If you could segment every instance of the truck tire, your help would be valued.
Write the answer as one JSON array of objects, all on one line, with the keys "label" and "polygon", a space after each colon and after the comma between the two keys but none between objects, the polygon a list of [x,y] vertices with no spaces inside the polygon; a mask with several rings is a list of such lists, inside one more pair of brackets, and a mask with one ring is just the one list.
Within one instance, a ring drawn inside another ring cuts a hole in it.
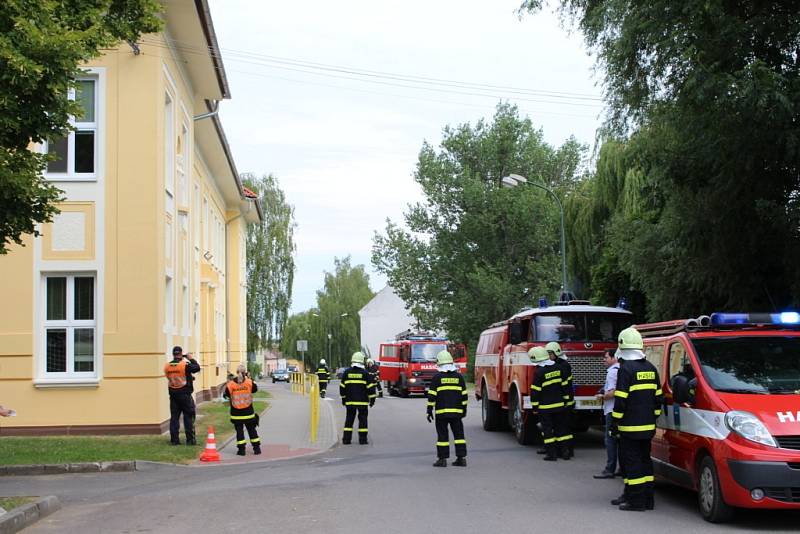
[{"label": "truck tire", "polygon": [[481,409],[483,429],[487,431],[494,431],[501,430],[503,426],[501,403],[495,401],[491,401],[488,396],[488,393],[485,382],[482,386],[481,405]]},{"label": "truck tire", "polygon": [[509,422],[517,440],[522,445],[531,445],[537,443],[540,438],[540,434],[534,423],[534,418],[530,413],[526,414],[522,407],[516,388],[509,393]]},{"label": "truck tire", "polygon": [[701,514],[705,520],[714,523],[718,523],[725,522],[731,519],[734,513],[735,509],[725,503],[715,465],[713,459],[709,456],[705,456],[700,463],[698,478],[698,504]]}]

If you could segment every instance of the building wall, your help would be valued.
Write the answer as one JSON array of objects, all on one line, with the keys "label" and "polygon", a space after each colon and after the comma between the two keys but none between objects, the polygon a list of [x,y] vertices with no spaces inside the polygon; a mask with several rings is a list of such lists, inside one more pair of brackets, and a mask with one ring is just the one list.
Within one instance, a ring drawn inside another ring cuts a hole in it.
[{"label": "building wall", "polygon": [[[160,43],[145,45],[137,57],[126,44],[87,65],[98,81],[96,173],[91,179],[62,177],[56,181],[67,197],[53,223],[42,225],[40,238],[26,237],[24,247],[14,246],[0,261],[0,291],[12,306],[0,307],[0,402],[16,409],[19,415],[0,427],[0,433],[114,431],[160,432],[169,416],[169,401],[162,369],[174,344],[195,353],[203,368],[194,386],[199,398],[209,397],[224,381],[229,369],[245,358],[246,338],[240,334],[244,301],[239,242],[247,225],[241,217],[226,226],[239,212],[226,206],[217,184],[221,180],[232,180],[232,176],[213,176],[194,138],[193,112],[198,98],[178,58],[161,37]],[[66,275],[94,276],[94,323],[81,332],[94,328],[95,367],[93,375],[66,379],[44,372],[47,340],[45,330],[54,323],[46,321],[47,276]],[[230,317],[226,317],[226,277],[235,289],[229,299]],[[226,356],[226,321],[232,357]]]}]

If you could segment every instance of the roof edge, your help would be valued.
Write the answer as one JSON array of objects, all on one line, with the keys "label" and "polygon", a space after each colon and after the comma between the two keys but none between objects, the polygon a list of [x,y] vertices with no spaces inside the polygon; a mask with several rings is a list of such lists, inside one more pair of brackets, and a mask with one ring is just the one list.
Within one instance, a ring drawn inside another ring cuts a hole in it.
[{"label": "roof edge", "polygon": [[219,83],[221,92],[224,99],[231,99],[230,89],[228,84],[220,49],[219,48],[212,20],[209,6],[207,0],[195,0],[195,5],[203,30],[215,68],[217,79]]}]

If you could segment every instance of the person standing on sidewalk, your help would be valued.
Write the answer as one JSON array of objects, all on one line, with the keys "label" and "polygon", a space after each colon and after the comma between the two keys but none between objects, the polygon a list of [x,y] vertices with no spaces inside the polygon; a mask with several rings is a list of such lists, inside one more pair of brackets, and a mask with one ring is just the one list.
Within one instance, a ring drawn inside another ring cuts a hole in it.
[{"label": "person standing on sidewalk", "polygon": [[330,378],[330,372],[326,364],[325,358],[320,360],[316,373],[318,379],[320,395],[321,398],[325,398],[327,386]]},{"label": "person standing on sidewalk", "polygon": [[253,406],[253,393],[258,391],[257,385],[250,377],[244,365],[240,364],[237,369],[237,373],[234,379],[228,381],[222,397],[230,400],[230,419],[235,428],[237,444],[237,455],[246,456],[246,441],[244,431],[245,427],[255,456],[261,454],[260,439],[256,429],[259,424],[259,416],[255,412]]},{"label": "person standing on sidewalk", "polygon": [[619,433],[620,460],[625,483],[623,496],[610,501],[624,511],[639,511],[652,510],[654,506],[654,474],[651,456],[651,442],[655,433],[657,417],[661,414],[661,408],[663,397],[657,369],[644,358],[642,335],[632,326],[620,332],[619,337],[617,356],[625,362],[619,368],[614,399],[612,434]]},{"label": "person standing on sidewalk", "polygon": [[374,405],[376,396],[375,385],[365,367],[365,358],[363,353],[355,352],[351,359],[351,367],[344,371],[340,384],[340,393],[342,405],[346,407],[346,415],[342,439],[342,443],[346,445],[351,443],[354,422],[357,414],[359,426],[358,430],[359,444],[368,444],[368,408]]},{"label": "person standing on sidewalk", "polygon": [[561,370],[549,356],[547,351],[544,347],[538,346],[529,350],[528,354],[532,363],[536,366],[531,385],[530,395],[533,412],[538,415],[541,426],[546,455],[543,460],[556,462],[559,451],[562,458],[566,460],[570,459],[568,452],[558,449],[556,435],[563,435],[563,417],[561,417],[565,404],[563,396],[565,389]]},{"label": "person standing on sidewalk", "polygon": [[173,360],[165,364],[164,372],[168,382],[168,389],[170,401],[170,439],[172,445],[180,445],[179,435],[181,414],[183,416],[186,445],[196,445],[194,423],[196,410],[194,401],[192,397],[193,389],[193,374],[199,372],[201,368],[190,352],[184,355],[181,346],[174,346],[172,352]]},{"label": "person standing on sidewalk", "polygon": [[456,457],[452,465],[465,467],[467,451],[464,432],[463,419],[467,414],[468,395],[464,378],[454,365],[452,355],[444,349],[437,354],[437,367],[439,372],[433,376],[428,390],[427,417],[428,423],[433,422],[435,412],[435,423],[437,434],[437,460],[432,466],[437,467],[446,467],[450,451],[448,425],[452,431]]},{"label": "person standing on sidewalk", "polygon": [[613,419],[612,415],[618,372],[620,366],[615,354],[615,349],[609,349],[604,356],[604,364],[607,368],[605,382],[603,390],[597,394],[596,398],[602,401],[605,421],[605,446],[607,454],[607,461],[605,467],[602,472],[593,476],[596,479],[609,479],[615,477],[617,463],[618,447],[617,438],[611,431],[613,424]]}]

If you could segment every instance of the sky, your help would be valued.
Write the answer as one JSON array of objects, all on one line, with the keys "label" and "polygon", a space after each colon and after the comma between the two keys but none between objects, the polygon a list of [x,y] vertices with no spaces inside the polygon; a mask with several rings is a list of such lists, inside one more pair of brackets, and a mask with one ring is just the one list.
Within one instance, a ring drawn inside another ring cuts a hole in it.
[{"label": "sky", "polygon": [[316,305],[316,291],[323,287],[324,271],[333,272],[335,257],[351,256],[353,265],[365,265],[373,292],[383,288],[387,279],[375,271],[370,262],[373,234],[385,230],[387,218],[401,224],[408,205],[422,200],[421,190],[412,178],[423,140],[438,147],[443,127],[491,118],[499,100],[512,102],[543,131],[546,142],[558,146],[571,135],[591,147],[603,117],[600,80],[579,32],[563,26],[553,9],[519,18],[515,11],[521,0],[436,0],[305,2],[234,0],[210,0],[211,12],[233,99],[222,102],[220,115],[239,171],[275,175],[295,213],[296,268],[291,314],[306,310]]}]

